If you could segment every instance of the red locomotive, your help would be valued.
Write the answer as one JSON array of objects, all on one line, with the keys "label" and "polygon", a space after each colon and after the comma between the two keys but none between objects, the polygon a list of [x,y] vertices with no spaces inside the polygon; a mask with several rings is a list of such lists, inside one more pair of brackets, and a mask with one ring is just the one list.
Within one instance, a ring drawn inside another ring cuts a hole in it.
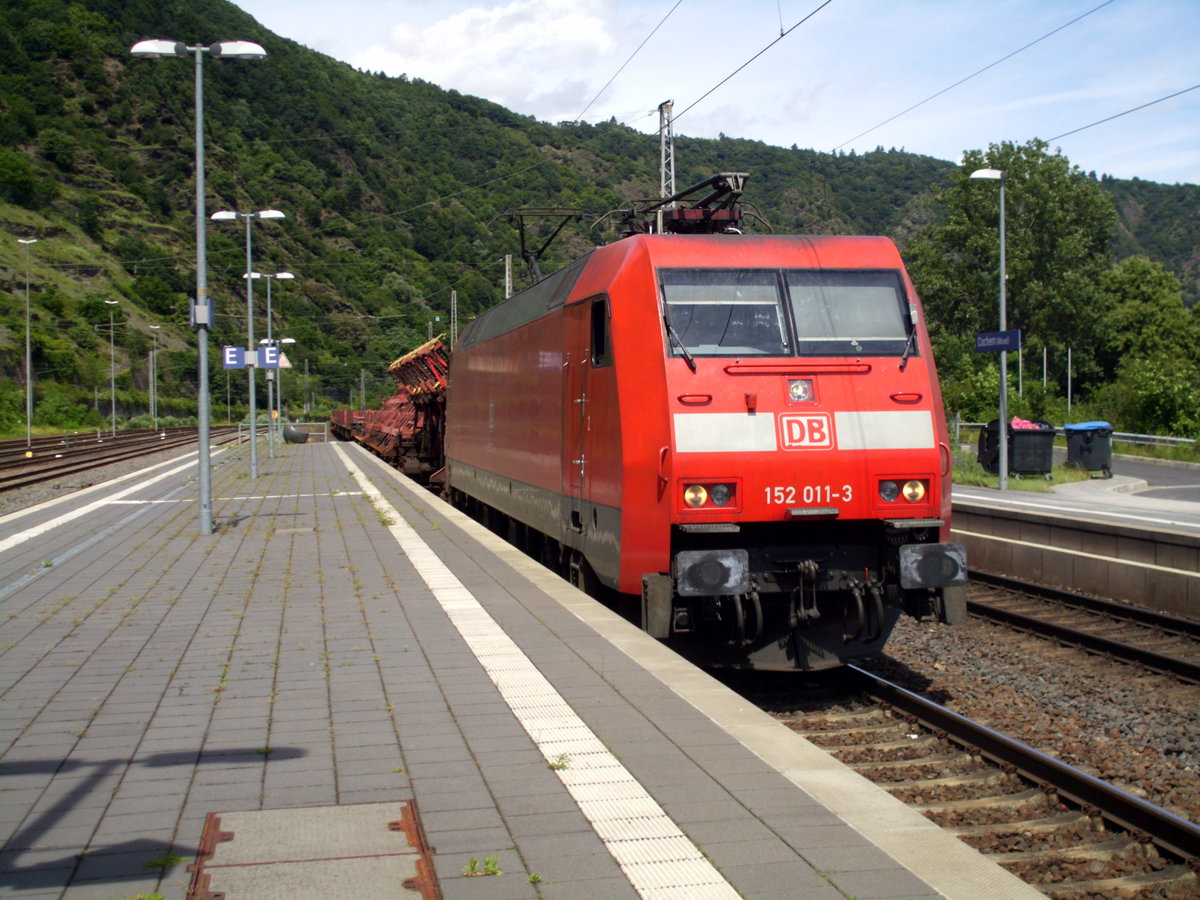
[{"label": "red locomotive", "polygon": [[445,469],[436,476],[450,499],[590,590],[640,601],[641,627],[701,663],[752,668],[823,669],[880,652],[901,612],[955,622],[965,616],[965,554],[949,537],[951,453],[936,374],[919,301],[892,241],[877,237],[802,237],[638,233],[588,254],[473,320],[454,349],[445,406]]}]

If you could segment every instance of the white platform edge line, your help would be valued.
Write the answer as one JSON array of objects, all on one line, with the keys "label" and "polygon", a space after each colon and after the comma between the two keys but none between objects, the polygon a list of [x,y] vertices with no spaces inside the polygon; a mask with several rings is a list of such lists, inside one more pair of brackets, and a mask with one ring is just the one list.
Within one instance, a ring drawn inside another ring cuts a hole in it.
[{"label": "white platform edge line", "polygon": [[[374,504],[392,509],[398,520],[387,528],[441,604],[443,592],[449,592],[455,604],[464,604],[467,620],[476,622],[485,616],[497,631],[492,640],[500,640],[500,627],[406,521],[403,516],[370,481],[339,445],[335,444],[334,449],[367,496]],[[629,774],[629,784],[638,785],[641,795],[637,800],[653,805],[665,821],[663,831],[688,841],[691,850],[690,859],[681,861],[675,853],[661,861],[678,865],[682,880],[672,888],[705,887],[707,896],[722,896],[735,900],[741,896],[666,814],[648,792]],[[632,866],[622,863],[617,854],[618,847],[608,849],[641,897],[647,897],[664,886],[645,865]],[[606,838],[598,823],[588,816],[595,800],[575,798],[574,785],[563,779],[564,784],[607,848],[612,839]],[[516,644],[512,643],[514,657],[507,661],[518,668],[528,667],[531,682],[546,680]],[[510,709],[524,728],[526,715],[523,708],[510,705]],[[540,749],[554,750],[555,742],[540,742],[532,732],[529,736]],[[572,712],[570,726],[590,730],[587,725]],[[493,679],[507,704],[506,685]],[[470,648],[474,639],[460,629],[460,633]],[[458,628],[457,615],[447,609],[451,622]],[[479,660],[491,678],[487,660]],[[603,748],[602,742],[592,734],[590,739]],[[547,759],[554,761],[559,755],[551,752]],[[681,862],[693,863],[685,867]]]}]

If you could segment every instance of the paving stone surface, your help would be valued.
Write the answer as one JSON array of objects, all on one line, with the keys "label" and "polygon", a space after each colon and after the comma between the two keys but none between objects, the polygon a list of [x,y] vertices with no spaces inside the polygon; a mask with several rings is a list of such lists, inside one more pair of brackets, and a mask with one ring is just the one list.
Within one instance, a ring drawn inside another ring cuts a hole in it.
[{"label": "paving stone surface", "polygon": [[[142,894],[184,897],[207,813],[412,801],[422,819],[444,898],[555,899],[637,896],[628,880],[385,527],[389,513],[372,506],[330,445],[285,446],[275,460],[259,454],[260,478],[250,481],[242,454],[223,453],[213,469],[215,535],[199,536],[193,492],[175,487],[159,491],[160,502],[108,506],[25,545],[9,559],[20,568],[0,577],[2,721],[0,725],[0,896],[109,900]],[[881,853],[853,853],[843,841],[874,849],[842,827],[843,844],[796,849],[805,830],[777,806],[755,814],[745,800],[792,791],[792,805],[832,829],[838,821],[585,625],[487,551],[462,552],[467,539],[453,525],[415,507],[404,492],[371,473],[370,477],[435,550],[451,558],[456,574],[598,735],[747,897],[843,897],[829,871],[845,870],[858,897],[878,896],[887,882],[916,898],[935,894],[916,879],[896,882],[897,867]],[[467,867],[494,856],[505,875],[469,877]],[[17,527],[0,519],[0,539]]]}]

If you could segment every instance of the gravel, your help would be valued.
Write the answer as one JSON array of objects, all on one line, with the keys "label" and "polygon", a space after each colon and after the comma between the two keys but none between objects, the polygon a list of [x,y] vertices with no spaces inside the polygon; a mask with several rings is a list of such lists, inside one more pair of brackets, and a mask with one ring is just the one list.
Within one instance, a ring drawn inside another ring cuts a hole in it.
[{"label": "gravel", "polygon": [[877,673],[940,702],[951,709],[1019,739],[1036,748],[1195,822],[1200,821],[1200,686],[1188,685],[1126,665],[1022,635],[1003,627],[978,621],[954,628],[902,618],[887,647],[885,658],[869,666]]}]

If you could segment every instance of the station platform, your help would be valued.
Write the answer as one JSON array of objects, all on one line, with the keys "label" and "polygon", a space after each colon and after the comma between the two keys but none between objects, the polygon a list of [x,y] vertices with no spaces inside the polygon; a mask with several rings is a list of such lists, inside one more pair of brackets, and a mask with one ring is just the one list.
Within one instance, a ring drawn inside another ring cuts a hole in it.
[{"label": "station platform", "polygon": [[353,444],[287,445],[250,480],[244,450],[213,452],[214,535],[199,535],[194,455],[0,519],[1,702],[0,733],[0,897],[113,900],[159,894],[167,898],[537,898],[1011,898],[1043,896]]},{"label": "station platform", "polygon": [[975,505],[1018,511],[1029,511],[1076,520],[1086,520],[1153,531],[1200,536],[1200,503],[1152,496],[1132,495],[1136,491],[1142,491],[1147,486],[1143,480],[1116,475],[1110,480],[1092,480],[1060,485],[1047,494],[1020,490],[1001,491],[991,488],[954,486],[953,497],[954,504]]},{"label": "station platform", "polygon": [[[1070,519],[1080,519],[1151,531],[1200,536],[1200,464],[1157,460],[1119,455],[1114,457],[1112,478],[1096,477],[1058,485],[1046,493],[1021,489],[1015,476],[1010,479],[1010,489],[1006,491],[983,487],[954,485],[952,498],[956,504],[980,506],[1061,516]],[[1056,447],[1056,460],[1062,462],[1066,454]],[[1031,481],[1039,476],[1024,476]]]}]

